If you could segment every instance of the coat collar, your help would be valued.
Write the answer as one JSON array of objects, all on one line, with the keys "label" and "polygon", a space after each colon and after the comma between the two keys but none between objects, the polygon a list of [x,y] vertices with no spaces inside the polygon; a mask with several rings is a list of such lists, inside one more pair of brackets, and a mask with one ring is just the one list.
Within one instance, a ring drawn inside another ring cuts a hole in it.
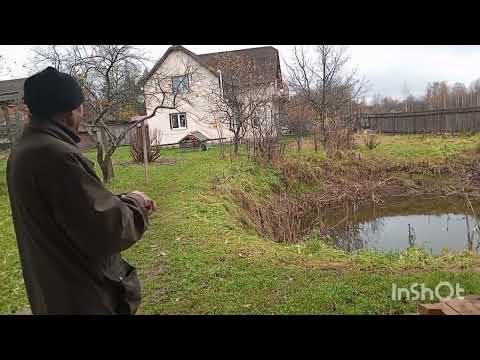
[{"label": "coat collar", "polygon": [[40,120],[33,118],[30,121],[29,127],[33,130],[47,133],[61,140],[69,143],[75,145],[81,141],[80,137],[71,130],[61,123],[57,121],[51,120]]}]

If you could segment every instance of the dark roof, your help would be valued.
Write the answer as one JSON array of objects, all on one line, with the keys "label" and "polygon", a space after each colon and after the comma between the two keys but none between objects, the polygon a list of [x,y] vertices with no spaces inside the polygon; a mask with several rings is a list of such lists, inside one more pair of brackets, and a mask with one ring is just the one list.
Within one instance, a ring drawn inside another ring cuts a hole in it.
[{"label": "dark roof", "polygon": [[22,79],[17,79],[2,81],[0,81],[0,102],[12,101],[18,98],[18,97],[23,98],[23,88],[26,78],[20,78]]},{"label": "dark roof", "polygon": [[174,45],[168,49],[159,61],[157,61],[150,71],[140,80],[139,84],[143,86],[145,83],[158,69],[171,52],[176,51],[182,51],[190,56],[209,70],[213,75],[218,76],[217,69],[218,58],[225,55],[233,55],[249,57],[254,60],[257,73],[263,77],[265,76],[268,81],[274,81],[281,78],[281,74],[278,50],[271,46],[220,52],[197,55],[184,47],[179,45]]},{"label": "dark roof", "polygon": [[198,55],[204,65],[205,64],[212,68],[217,68],[218,59],[224,56],[232,55],[242,57],[249,58],[253,60],[255,64],[255,72],[257,73],[258,77],[267,81],[272,82],[280,78],[281,71],[278,51],[274,47],[269,46],[265,47],[261,47],[237,50],[222,52],[204,54]]},{"label": "dark roof", "polygon": [[191,132],[179,141],[179,142],[183,141],[187,138],[191,136],[195,137],[198,141],[202,142],[208,140],[209,140],[209,138],[205,136],[205,135],[198,131],[195,131]]}]

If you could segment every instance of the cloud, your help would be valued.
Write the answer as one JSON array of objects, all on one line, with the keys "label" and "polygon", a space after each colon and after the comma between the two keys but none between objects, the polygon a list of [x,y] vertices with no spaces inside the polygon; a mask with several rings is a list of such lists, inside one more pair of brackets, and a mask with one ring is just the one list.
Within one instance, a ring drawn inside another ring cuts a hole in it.
[{"label": "cloud", "polygon": [[[351,45],[347,47],[351,58],[350,64],[358,67],[359,74],[364,74],[371,85],[370,96],[376,93],[399,98],[403,96],[402,91],[404,82],[406,82],[411,93],[418,96],[423,94],[429,81],[447,81],[451,84],[458,82],[462,82],[467,86],[480,76],[480,46],[476,45]],[[1,81],[10,78],[27,76],[27,72],[24,66],[31,56],[30,50],[34,46],[14,45],[1,45],[0,54],[5,56],[6,65],[11,71],[7,74],[2,74]],[[205,53],[255,47],[263,45],[184,45],[195,53]],[[138,46],[146,50],[153,63],[160,58],[170,45]],[[286,76],[286,71],[283,61],[290,61],[294,45],[272,45],[278,49],[282,60],[282,70]]]},{"label": "cloud", "polygon": [[396,97],[402,97],[403,82],[406,82],[413,95],[422,95],[429,81],[446,81],[452,84],[456,82],[463,82],[467,86],[473,81],[480,77],[479,67],[480,59],[480,46],[449,46],[429,45],[425,46],[415,45],[387,46],[365,46],[357,45],[351,46],[352,62],[356,62],[372,84],[372,93],[379,92],[385,95]]}]

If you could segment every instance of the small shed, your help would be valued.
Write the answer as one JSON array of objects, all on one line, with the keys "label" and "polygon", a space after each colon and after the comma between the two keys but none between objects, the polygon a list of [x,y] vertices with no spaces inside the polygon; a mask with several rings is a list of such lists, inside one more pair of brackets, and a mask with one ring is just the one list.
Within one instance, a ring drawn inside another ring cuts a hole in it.
[{"label": "small shed", "polygon": [[183,150],[191,149],[189,150],[197,149],[201,149],[202,151],[206,151],[207,149],[207,142],[209,138],[205,136],[205,135],[198,131],[195,131],[190,133],[183,138],[179,141],[179,145],[180,149],[185,149]]},{"label": "small shed", "polygon": [[23,87],[25,80],[24,78],[18,79],[0,81],[0,148],[9,148],[12,142],[14,142],[21,133],[24,125],[28,119],[28,111],[26,107],[23,103]]}]

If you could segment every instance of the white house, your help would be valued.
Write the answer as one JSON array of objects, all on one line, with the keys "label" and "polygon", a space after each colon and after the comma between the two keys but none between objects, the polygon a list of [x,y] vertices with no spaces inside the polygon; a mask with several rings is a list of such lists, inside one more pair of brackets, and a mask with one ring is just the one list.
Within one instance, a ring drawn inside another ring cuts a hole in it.
[{"label": "white house", "polygon": [[144,77],[141,82],[145,96],[146,115],[151,114],[162,102],[169,107],[172,103],[172,94],[165,90],[166,88],[177,89],[178,93],[176,109],[157,109],[155,116],[147,121],[151,132],[156,129],[161,135],[161,144],[175,144],[192,132],[198,132],[213,140],[220,138],[230,139],[232,134],[227,125],[222,125],[212,113],[211,99],[209,95],[213,89],[222,94],[223,89],[222,78],[222,69],[217,68],[217,61],[220,56],[233,53],[237,56],[253,59],[256,70],[265,78],[266,74],[273,91],[284,91],[278,51],[272,47],[260,47],[226,52],[197,55],[182,46],[171,46],[162,57]]}]

